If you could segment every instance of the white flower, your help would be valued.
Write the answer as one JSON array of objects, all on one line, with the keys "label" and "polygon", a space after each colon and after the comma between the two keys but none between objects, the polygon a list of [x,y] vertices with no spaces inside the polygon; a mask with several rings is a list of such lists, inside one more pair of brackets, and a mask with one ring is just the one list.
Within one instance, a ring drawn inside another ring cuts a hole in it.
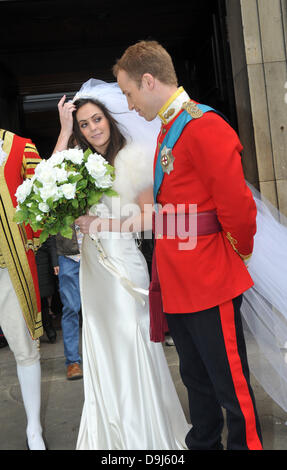
[{"label": "white flower", "polygon": [[60,183],[61,183],[67,180],[68,176],[68,172],[62,167],[55,167],[56,180]]},{"label": "white flower", "polygon": [[42,160],[40,164],[36,167],[35,171],[35,175],[36,179],[44,185],[51,185],[55,183],[56,181],[56,175],[55,168],[54,168],[50,165],[48,161],[44,160]]},{"label": "white flower", "polygon": [[18,203],[23,203],[27,197],[28,196],[30,195],[32,189],[33,183],[30,181],[32,180],[26,179],[17,189],[15,195]]},{"label": "white flower", "polygon": [[63,195],[66,199],[72,199],[75,197],[76,189],[76,184],[67,183],[67,184],[62,185],[61,188]]},{"label": "white flower", "polygon": [[60,190],[56,184],[47,184],[40,188],[35,188],[35,191],[40,194],[41,198],[42,198],[43,202],[45,202],[50,198],[52,198],[54,202],[55,201],[59,200],[61,198],[62,194]]},{"label": "white flower", "polygon": [[105,176],[106,172],[107,172],[106,165],[106,160],[101,156],[95,153],[96,154],[93,154],[89,155],[87,162],[85,164],[89,174],[95,179]]},{"label": "white flower", "polygon": [[111,187],[113,182],[112,178],[110,174],[107,174],[101,177],[97,178],[96,179],[95,185],[99,188],[103,188],[103,189]]},{"label": "white flower", "polygon": [[42,220],[42,216],[41,215],[37,215],[36,217],[36,221],[41,221]]},{"label": "white flower", "polygon": [[47,160],[50,165],[54,166],[62,164],[65,158],[65,156],[63,152],[57,152],[54,154]]},{"label": "white flower", "polygon": [[63,151],[64,156],[65,160],[68,160],[75,164],[79,165],[82,164],[84,156],[84,153],[82,149],[76,148],[72,148],[74,149],[70,149]]},{"label": "white flower", "polygon": [[[39,203],[38,208],[43,212],[48,212],[50,208],[49,209],[49,205],[45,202],[41,202],[43,203]],[[37,217],[39,217],[38,215],[36,218],[36,220],[38,220]]]}]

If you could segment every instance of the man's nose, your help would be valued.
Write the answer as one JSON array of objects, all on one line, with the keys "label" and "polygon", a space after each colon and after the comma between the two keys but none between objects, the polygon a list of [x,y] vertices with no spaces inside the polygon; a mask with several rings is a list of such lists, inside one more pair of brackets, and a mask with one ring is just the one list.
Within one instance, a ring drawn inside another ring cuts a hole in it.
[{"label": "man's nose", "polygon": [[134,104],[130,101],[132,100],[128,100],[128,107],[131,112],[134,108]]}]

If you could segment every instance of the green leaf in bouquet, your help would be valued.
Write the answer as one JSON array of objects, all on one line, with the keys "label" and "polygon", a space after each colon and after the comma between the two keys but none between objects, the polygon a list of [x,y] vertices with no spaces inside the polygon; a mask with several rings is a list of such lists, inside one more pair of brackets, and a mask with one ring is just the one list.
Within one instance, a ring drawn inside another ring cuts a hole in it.
[{"label": "green leaf in bouquet", "polygon": [[93,152],[89,147],[84,153],[84,160],[86,161],[89,156],[89,155],[93,154]]},{"label": "green leaf in bouquet", "polygon": [[46,202],[46,203],[50,208],[53,207],[54,201],[53,197],[51,197],[47,199]]},{"label": "green leaf in bouquet", "polygon": [[87,197],[88,192],[87,194],[84,192],[80,192],[77,194],[77,198],[78,200],[82,199],[86,199]]},{"label": "green leaf in bouquet", "polygon": [[36,232],[39,230],[43,230],[43,222],[40,222],[36,221],[35,223],[31,223],[30,225],[33,231]]},{"label": "green leaf in bouquet", "polygon": [[105,193],[104,191],[105,195],[107,195],[109,197],[116,197],[120,195],[114,190],[110,188],[106,190],[105,189]]},{"label": "green leaf in bouquet", "polygon": [[81,174],[77,174],[75,175],[70,175],[68,178],[68,182],[72,184],[76,183],[84,178],[83,177]]},{"label": "green leaf in bouquet", "polygon": [[114,167],[108,164],[106,164],[107,174],[113,175],[115,171]]},{"label": "green leaf in bouquet", "polygon": [[87,203],[85,199],[81,199],[79,202],[80,207],[82,210],[84,212],[87,206]]},{"label": "green leaf in bouquet", "polygon": [[73,231],[71,227],[65,226],[63,227],[61,227],[60,232],[63,237],[71,239],[72,237]]},{"label": "green leaf in bouquet", "polygon": [[14,216],[13,221],[17,223],[22,223],[26,221],[28,216],[28,211],[26,210],[21,209],[16,211]]},{"label": "green leaf in bouquet", "polygon": [[87,187],[88,181],[82,177],[82,178],[77,184],[76,190],[79,191],[85,189]]},{"label": "green leaf in bouquet", "polygon": [[34,194],[30,196],[31,200],[31,201],[42,202],[42,199],[40,195],[41,194],[35,193]]},{"label": "green leaf in bouquet", "polygon": [[39,238],[40,244],[42,244],[47,240],[49,236],[49,232],[47,230],[43,230],[41,233]]},{"label": "green leaf in bouquet", "polygon": [[32,214],[31,214],[29,218],[29,223],[31,226],[37,224],[36,215]]},{"label": "green leaf in bouquet", "polygon": [[88,175],[88,180],[91,184],[92,183],[93,186],[95,183],[95,179],[90,175]]},{"label": "green leaf in bouquet", "polygon": [[59,233],[61,228],[61,221],[60,219],[58,220],[53,224],[49,227],[48,232],[49,230],[50,235],[55,235]]},{"label": "green leaf in bouquet", "polygon": [[43,187],[43,185],[39,180],[35,179],[33,183],[34,185],[35,186],[39,188]]},{"label": "green leaf in bouquet", "polygon": [[36,202],[32,202],[30,208],[30,212],[34,213],[36,215],[42,214],[42,211],[39,210],[38,205]]},{"label": "green leaf in bouquet", "polygon": [[88,194],[87,201],[89,206],[91,206],[99,202],[100,199],[102,195],[102,192],[93,190],[91,190]]},{"label": "green leaf in bouquet", "polygon": [[66,215],[63,219],[63,222],[64,226],[70,226],[72,225],[74,221],[74,217],[70,215]]},{"label": "green leaf in bouquet", "polygon": [[73,199],[72,202],[72,204],[73,208],[77,209],[79,207],[79,203],[77,199]]}]

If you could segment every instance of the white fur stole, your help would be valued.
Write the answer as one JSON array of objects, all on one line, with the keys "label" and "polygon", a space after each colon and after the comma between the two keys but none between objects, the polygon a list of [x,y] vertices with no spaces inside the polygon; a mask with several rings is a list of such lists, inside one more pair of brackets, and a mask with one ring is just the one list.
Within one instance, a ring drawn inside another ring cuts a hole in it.
[{"label": "white fur stole", "polygon": [[115,180],[113,184],[113,188],[119,195],[121,199],[121,205],[136,202],[137,198],[142,191],[153,185],[153,165],[154,155],[150,152],[145,151],[143,147],[138,144],[130,143],[123,148],[117,155],[114,162],[115,170]]}]

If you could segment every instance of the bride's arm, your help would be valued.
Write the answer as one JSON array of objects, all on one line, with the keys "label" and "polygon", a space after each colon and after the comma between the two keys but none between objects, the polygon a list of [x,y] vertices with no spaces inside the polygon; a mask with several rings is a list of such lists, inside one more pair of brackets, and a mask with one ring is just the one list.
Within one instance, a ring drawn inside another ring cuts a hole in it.
[{"label": "bride's arm", "polygon": [[139,232],[148,231],[152,229],[152,215],[154,210],[153,187],[151,186],[139,194],[137,201],[140,210],[139,214],[129,217],[121,221],[121,232],[130,232],[134,233]]},{"label": "bride's arm", "polygon": [[74,103],[70,102],[65,103],[66,95],[64,95],[61,99],[58,104],[58,108],[61,127],[60,133],[55,147],[53,153],[67,149],[69,140],[73,132],[73,116],[72,114],[75,109]]},{"label": "bride's arm", "polygon": [[90,216],[86,215],[80,217],[74,222],[79,226],[82,233],[91,234],[95,234],[102,231],[134,233],[151,230],[152,228],[153,200],[153,190],[151,186],[149,188],[141,192],[138,198],[137,203],[140,210],[138,214],[129,217],[118,219],[106,219],[94,216]]}]

